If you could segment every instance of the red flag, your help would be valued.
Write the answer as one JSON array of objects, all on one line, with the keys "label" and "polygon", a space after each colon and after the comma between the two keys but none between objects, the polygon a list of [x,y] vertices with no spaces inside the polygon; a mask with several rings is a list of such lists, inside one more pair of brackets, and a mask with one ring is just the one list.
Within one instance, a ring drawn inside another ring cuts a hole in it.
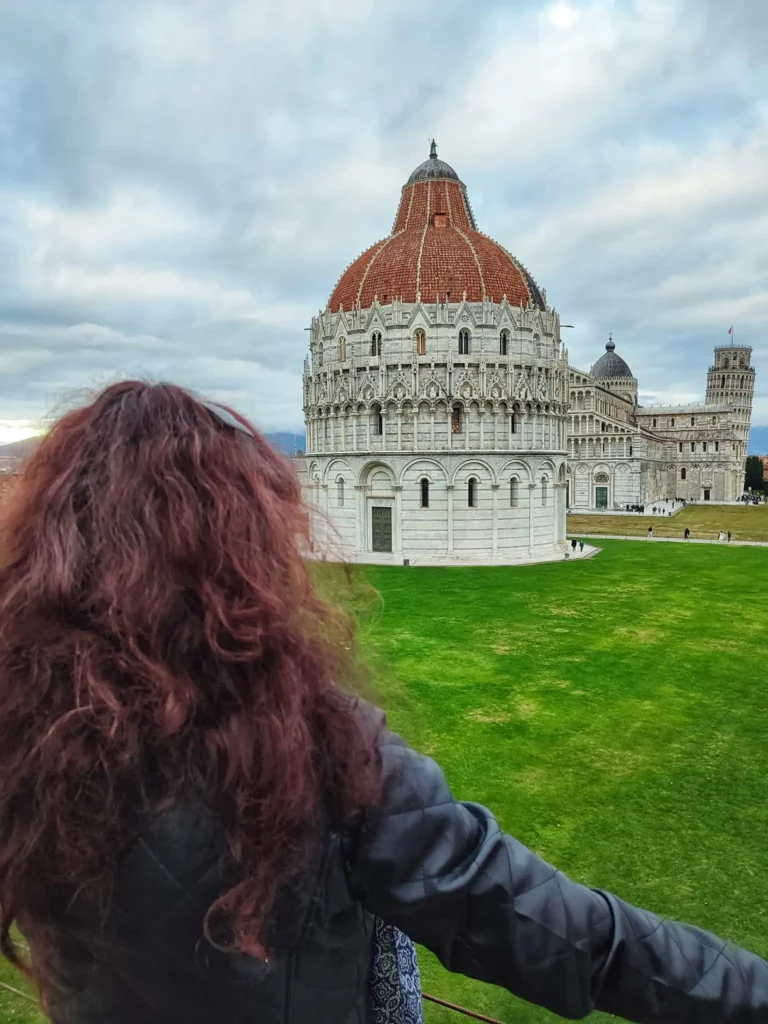
[{"label": "red flag", "polygon": [[732,335],[733,331],[733,326],[731,326],[728,331],[729,335]]}]

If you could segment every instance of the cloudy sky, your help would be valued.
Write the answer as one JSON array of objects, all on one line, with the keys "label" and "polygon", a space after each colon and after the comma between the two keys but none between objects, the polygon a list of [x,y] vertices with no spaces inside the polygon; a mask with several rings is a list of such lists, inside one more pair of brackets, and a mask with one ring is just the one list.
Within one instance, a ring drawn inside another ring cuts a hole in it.
[{"label": "cloudy sky", "polygon": [[712,351],[734,323],[737,340],[752,344],[759,381],[754,422],[768,425],[768,9],[766,0],[504,0],[54,0],[7,0],[0,8],[0,439],[13,440],[86,389],[128,374],[175,380],[237,405],[267,430],[301,428],[300,376],[310,318],[326,301],[343,268],[368,245],[389,232],[404,178],[426,157],[430,135],[466,183],[480,227],[503,243],[529,267],[564,318],[572,363],[586,368],[600,355],[610,330],[640,382],[644,402],[701,401]]}]

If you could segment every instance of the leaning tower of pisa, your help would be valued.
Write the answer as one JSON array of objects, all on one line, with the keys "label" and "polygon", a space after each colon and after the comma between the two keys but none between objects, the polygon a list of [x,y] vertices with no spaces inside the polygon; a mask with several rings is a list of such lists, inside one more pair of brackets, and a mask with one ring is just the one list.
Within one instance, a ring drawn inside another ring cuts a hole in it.
[{"label": "leaning tower of pisa", "polygon": [[706,400],[707,404],[731,405],[733,434],[737,448],[735,454],[745,465],[751,420],[755,383],[755,371],[751,364],[751,346],[717,346],[714,351],[714,363],[708,371]]}]

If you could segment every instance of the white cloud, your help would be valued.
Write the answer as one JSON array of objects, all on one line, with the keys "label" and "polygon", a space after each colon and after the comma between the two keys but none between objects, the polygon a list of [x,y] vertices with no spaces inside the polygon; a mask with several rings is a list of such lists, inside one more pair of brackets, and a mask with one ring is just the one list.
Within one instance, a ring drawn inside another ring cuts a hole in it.
[{"label": "white cloud", "polygon": [[266,428],[300,426],[300,372],[309,320],[348,263],[391,228],[401,185],[435,134],[441,153],[465,179],[481,227],[517,254],[547,289],[549,300],[578,328],[569,339],[573,360],[588,367],[600,353],[609,329],[648,393],[701,397],[712,345],[732,321],[754,345],[760,390],[755,414],[768,422],[768,130],[768,66],[757,40],[768,21],[763,0],[562,0],[474,5],[467,0],[382,5],[344,0],[163,4],[142,0],[97,11],[85,0],[39,0],[4,17],[0,56],[9,73],[0,80],[0,142],[9,156],[0,175],[0,407],[6,419],[36,418],[77,384],[126,372],[168,377],[237,401]]},{"label": "white cloud", "polygon": [[560,2],[549,8],[547,12],[547,16],[552,25],[559,29],[568,29],[572,27],[578,19],[578,12],[572,7],[568,3]]}]

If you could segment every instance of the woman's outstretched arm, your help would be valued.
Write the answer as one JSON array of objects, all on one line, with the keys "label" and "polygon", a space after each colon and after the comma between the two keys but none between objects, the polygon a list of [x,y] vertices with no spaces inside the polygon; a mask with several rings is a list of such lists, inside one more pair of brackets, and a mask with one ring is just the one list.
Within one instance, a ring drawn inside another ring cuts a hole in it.
[{"label": "woman's outstretched arm", "polygon": [[520,997],[570,1019],[581,1019],[596,1008],[635,1021],[675,1024],[768,1024],[768,965],[762,959],[694,927],[668,921],[623,902],[615,896],[577,884],[502,831],[490,812],[476,804],[456,802],[437,763],[411,750],[399,737],[383,732],[380,745],[384,776],[384,798],[350,838],[348,856],[350,889],[365,907],[434,952],[448,969],[505,988]]}]

